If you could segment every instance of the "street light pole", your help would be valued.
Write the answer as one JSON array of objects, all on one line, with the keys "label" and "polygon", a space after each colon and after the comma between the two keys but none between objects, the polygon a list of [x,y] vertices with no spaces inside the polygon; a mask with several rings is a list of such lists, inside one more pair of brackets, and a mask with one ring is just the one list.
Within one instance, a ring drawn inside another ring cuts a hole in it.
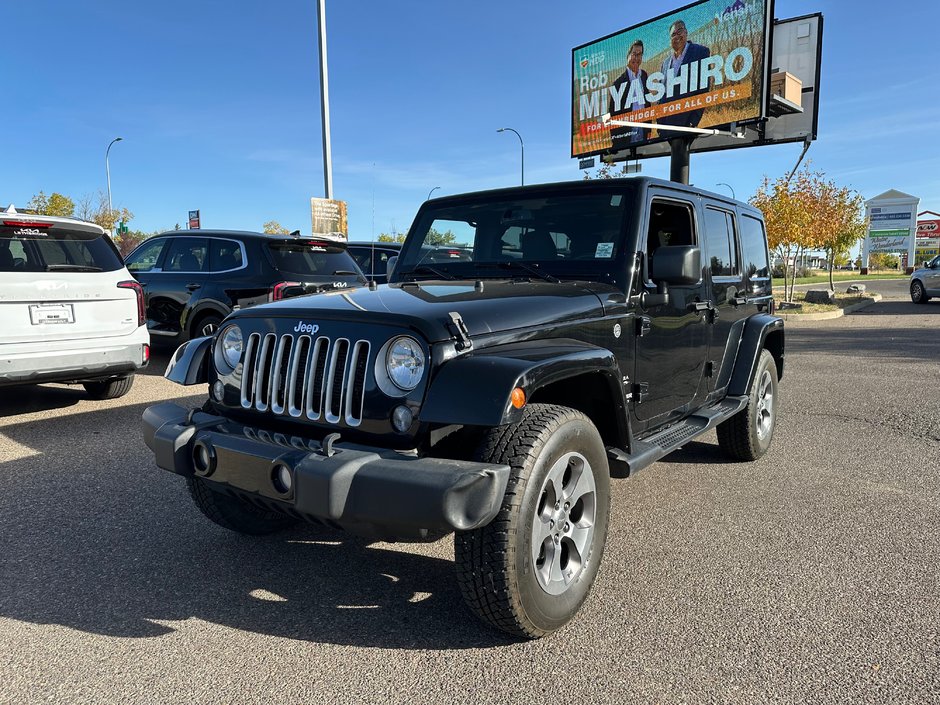
[{"label": "street light pole", "polygon": [[426,200],[429,200],[434,191],[435,191],[441,188],[440,186],[435,186],[430,190]]},{"label": "street light pole", "polygon": [[124,140],[122,137],[117,137],[109,143],[106,153],[106,164],[107,182],[109,206],[109,219],[113,211],[111,195],[110,170],[109,167],[109,152],[114,143]]},{"label": "street light pole", "polygon": [[721,182],[716,184],[718,186],[724,186],[728,187],[732,194],[732,198],[736,200],[736,196],[733,187],[726,183]]},{"label": "street light pole", "polygon": [[331,146],[330,135],[327,60],[326,27],[326,19],[325,0],[317,0],[318,14],[320,86],[322,135],[323,149],[325,198],[333,199]]},{"label": "street light pole", "polygon": [[517,136],[520,142],[521,152],[521,185],[524,185],[524,145],[523,140],[520,134],[514,129],[509,127],[499,128],[497,132],[511,131]]}]

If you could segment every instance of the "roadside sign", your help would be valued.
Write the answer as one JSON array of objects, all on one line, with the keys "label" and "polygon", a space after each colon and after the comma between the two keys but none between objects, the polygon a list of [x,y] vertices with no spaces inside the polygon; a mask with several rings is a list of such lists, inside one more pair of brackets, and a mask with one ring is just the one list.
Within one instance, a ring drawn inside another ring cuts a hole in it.
[{"label": "roadside sign", "polygon": [[200,210],[190,210],[188,213],[189,229],[200,229]]},{"label": "roadside sign", "polygon": [[348,241],[347,207],[346,202],[341,200],[318,198],[311,198],[312,233],[336,240]]}]

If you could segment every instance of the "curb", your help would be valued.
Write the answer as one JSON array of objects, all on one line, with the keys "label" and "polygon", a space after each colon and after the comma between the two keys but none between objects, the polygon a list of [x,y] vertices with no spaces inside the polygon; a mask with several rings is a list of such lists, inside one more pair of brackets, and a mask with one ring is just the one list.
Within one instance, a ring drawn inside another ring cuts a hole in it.
[{"label": "curb", "polygon": [[786,321],[815,321],[836,319],[842,317],[846,314],[862,309],[874,303],[881,301],[883,297],[881,294],[872,294],[874,295],[862,297],[860,302],[834,311],[816,313],[798,314],[793,313],[789,314],[785,314],[778,312],[776,315]]}]

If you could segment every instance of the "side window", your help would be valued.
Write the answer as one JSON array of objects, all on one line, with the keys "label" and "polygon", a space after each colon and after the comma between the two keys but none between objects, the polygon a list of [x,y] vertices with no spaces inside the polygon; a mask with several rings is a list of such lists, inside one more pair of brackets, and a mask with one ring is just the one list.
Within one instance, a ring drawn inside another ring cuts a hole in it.
[{"label": "side window", "polygon": [[135,251],[129,255],[125,263],[129,271],[134,272],[144,272],[152,270],[156,265],[165,246],[167,241],[166,239],[159,239],[142,245]]},{"label": "side window", "polygon": [[[696,239],[691,204],[653,200],[650,207],[646,254],[648,260],[654,256],[657,249],[662,246],[688,246],[697,244]],[[649,274],[647,269],[647,279]]]},{"label": "side window", "polygon": [[201,272],[206,269],[207,259],[207,242],[206,238],[176,237],[169,246],[163,267],[163,271],[174,272]]},{"label": "side window", "polygon": [[240,243],[234,240],[216,239],[209,239],[209,271],[214,272],[221,272],[233,270],[241,267],[244,263],[242,251]]},{"label": "side window", "polygon": [[732,215],[725,211],[712,208],[705,208],[705,233],[704,238],[705,250],[704,254],[713,277],[733,276],[738,274],[737,251],[734,234],[734,225]]},{"label": "side window", "polygon": [[743,267],[745,275],[751,280],[770,282],[770,273],[766,240],[763,222],[753,217],[744,214],[740,220],[740,229]]}]

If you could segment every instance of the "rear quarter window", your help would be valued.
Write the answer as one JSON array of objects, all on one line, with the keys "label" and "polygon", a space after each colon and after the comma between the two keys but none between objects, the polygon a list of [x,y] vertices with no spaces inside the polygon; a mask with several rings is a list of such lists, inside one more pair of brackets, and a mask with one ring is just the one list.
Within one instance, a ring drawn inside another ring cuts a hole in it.
[{"label": "rear quarter window", "polygon": [[55,271],[59,272],[104,271],[115,271],[123,268],[123,263],[117,250],[106,234],[64,227],[38,228],[0,225],[0,272],[34,272]]}]

